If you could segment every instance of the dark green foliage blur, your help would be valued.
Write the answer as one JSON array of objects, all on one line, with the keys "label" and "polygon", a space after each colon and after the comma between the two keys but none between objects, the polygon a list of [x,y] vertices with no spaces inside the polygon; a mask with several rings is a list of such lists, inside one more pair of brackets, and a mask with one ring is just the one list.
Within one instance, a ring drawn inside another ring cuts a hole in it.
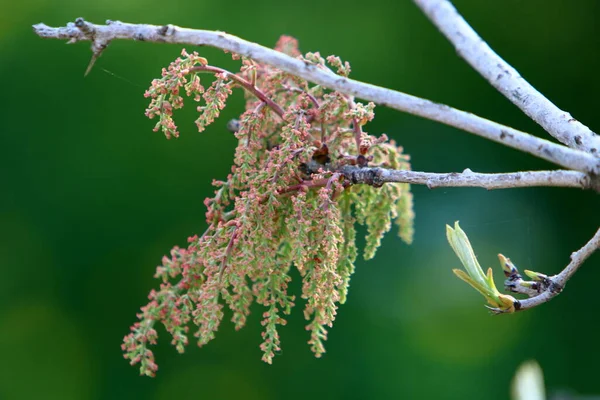
[{"label": "dark green foliage blur", "polygon": [[[167,141],[144,116],[146,87],[181,50],[178,46],[114,41],[86,79],[83,75],[91,54],[87,43],[65,46],[64,42],[37,39],[30,29],[34,22],[60,26],[80,16],[97,23],[110,19],[223,30],[272,47],[281,33],[298,37],[302,50],[337,55],[352,63],[352,77],[452,105],[544,137],[548,136],[459,59],[451,47],[409,0],[296,1],[99,0],[95,1],[35,0],[4,2],[0,12],[0,78],[2,82],[0,154],[1,187],[0,206],[0,399],[231,399],[360,398],[507,399],[512,374],[523,360],[536,359],[543,367],[549,392],[600,393],[598,358],[600,353],[597,283],[600,278],[600,256],[592,257],[555,301],[523,314],[492,317],[484,310],[482,297],[451,274],[460,265],[445,239],[445,224],[460,220],[484,267],[492,266],[502,282],[496,254],[502,252],[522,268],[556,274],[567,263],[569,254],[590,239],[599,223],[599,195],[572,189],[540,188],[495,191],[414,187],[417,235],[410,248],[390,233],[372,262],[359,261],[346,304],[341,307],[322,359],[312,357],[299,304],[282,333],[283,350],[271,367],[260,361],[260,308],[254,309],[247,327],[237,333],[230,322],[224,322],[215,340],[200,350],[192,343],[184,355],[177,354],[163,330],[157,350],[158,374],[155,379],[143,377],[121,357],[120,343],[156,281],[151,277],[163,254],[205,228],[203,199],[211,193],[210,180],[227,176],[235,141],[224,125],[242,111],[242,93],[238,90],[220,119],[203,134],[195,132],[193,106],[176,114],[182,138]],[[596,131],[600,130],[598,95],[600,91],[600,4],[597,0],[501,1],[455,0],[455,5],[487,41],[545,95]],[[555,168],[546,162],[446,126],[378,107],[369,132],[384,132],[406,147],[415,170],[500,172]],[[237,64],[217,50],[191,48],[218,65],[233,68]]]}]

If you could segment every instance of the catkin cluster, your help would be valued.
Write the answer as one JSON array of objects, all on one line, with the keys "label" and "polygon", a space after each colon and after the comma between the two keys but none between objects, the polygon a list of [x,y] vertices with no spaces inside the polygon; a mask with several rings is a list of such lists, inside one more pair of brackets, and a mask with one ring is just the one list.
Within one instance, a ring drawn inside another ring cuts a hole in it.
[{"label": "catkin cluster", "polygon": [[[207,230],[200,236],[189,237],[187,248],[174,247],[157,268],[155,276],[160,282],[159,289],[150,291],[148,304],[143,306],[121,348],[132,364],[139,364],[141,374],[153,376],[158,369],[149,346],[157,341],[157,325],[163,325],[177,351],[183,352],[192,333],[200,347],[213,339],[223,317],[223,307],[229,307],[236,330],[244,326],[254,302],[262,306],[262,342],[263,360],[270,363],[281,346],[278,329],[297,302],[303,304],[310,347],[317,357],[323,354],[328,327],[332,326],[339,305],[345,302],[358,251],[356,245],[356,223],[366,226],[365,259],[373,258],[382,238],[396,221],[401,239],[410,244],[412,238],[412,199],[408,184],[388,183],[381,187],[352,185],[339,170],[349,165],[410,169],[408,158],[396,144],[385,136],[375,137],[363,131],[363,126],[374,118],[374,104],[360,104],[347,95],[326,90],[271,67],[234,55],[243,64],[236,74],[208,65],[207,60],[184,50],[181,57],[173,62],[152,85],[145,95],[152,99],[145,115],[158,120],[154,130],[162,130],[168,139],[180,135],[173,120],[173,110],[183,107],[183,93],[198,103],[197,128],[202,131],[217,118],[233,88],[240,87],[247,93],[245,111],[233,125],[238,142],[230,174],[224,180],[214,181],[215,195],[205,200]],[[331,68],[344,77],[350,73],[350,66],[336,57],[322,58],[318,53],[300,54],[295,39],[282,36],[276,49],[322,68]],[[302,292],[297,294],[288,293],[291,268],[297,269],[302,277]],[[209,86],[204,86],[204,77],[211,78]]]}]

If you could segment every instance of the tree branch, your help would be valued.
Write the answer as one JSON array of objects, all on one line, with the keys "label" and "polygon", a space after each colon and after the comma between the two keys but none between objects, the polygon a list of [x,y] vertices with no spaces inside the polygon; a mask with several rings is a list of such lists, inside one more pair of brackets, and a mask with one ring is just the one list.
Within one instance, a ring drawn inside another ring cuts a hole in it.
[{"label": "tree branch", "polygon": [[505,145],[531,154],[566,168],[595,175],[600,174],[600,159],[582,151],[571,149],[457,109],[403,93],[339,76],[329,70],[323,69],[302,60],[293,58],[279,52],[222,32],[188,29],[170,25],[160,26],[140,24],[131,24],[114,21],[107,21],[107,25],[95,25],[78,18],[75,23],[69,23],[66,27],[54,28],[39,24],[33,26],[34,32],[44,38],[65,39],[72,43],[79,41],[92,41],[93,62],[113,39],[119,39],[195,45],[207,45],[243,55],[259,62],[273,66],[283,71],[330,89],[458,128]]},{"label": "tree branch", "polygon": [[561,170],[551,171],[530,171],[510,173],[474,173],[469,168],[460,173],[435,173],[386,169],[377,167],[344,166],[339,170],[347,180],[355,184],[367,184],[375,186],[380,186],[386,183],[394,182],[426,185],[430,189],[441,187],[479,187],[487,189],[499,189],[542,186],[567,187],[586,189],[592,188],[600,193],[600,187],[593,187],[590,177],[582,172]]},{"label": "tree branch", "polygon": [[[600,246],[600,228],[594,236],[579,250],[571,254],[571,262],[557,275],[550,277],[537,273],[528,273],[537,277],[536,281],[538,294],[528,299],[521,300],[517,300],[515,304],[515,310],[520,311],[532,308],[549,301],[560,294],[569,280],[581,266]],[[527,294],[531,296],[531,292],[520,289],[516,290],[508,289],[512,291]],[[491,310],[496,313],[500,313],[503,311],[496,309]],[[515,267],[516,274],[519,274]]]},{"label": "tree branch", "polygon": [[458,54],[465,60],[495,88],[533,120],[559,141],[571,147],[600,156],[600,137],[565,111],[561,110],[525,80],[516,70],[493,51],[463,18],[449,0],[414,0],[416,4],[451,43],[455,48]]},{"label": "tree branch", "polygon": [[600,246],[600,229],[599,229],[586,245],[579,250],[571,254],[571,261],[567,267],[553,279],[555,284],[564,287],[568,281],[575,273],[587,258],[593,254]]}]

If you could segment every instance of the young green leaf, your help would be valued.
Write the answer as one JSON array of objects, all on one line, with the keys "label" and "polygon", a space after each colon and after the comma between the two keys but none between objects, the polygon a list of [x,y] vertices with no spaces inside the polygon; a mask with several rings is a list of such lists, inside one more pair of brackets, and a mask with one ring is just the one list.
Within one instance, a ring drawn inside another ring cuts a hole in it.
[{"label": "young green leaf", "polygon": [[515,312],[515,300],[512,296],[501,294],[497,289],[494,282],[491,267],[487,271],[486,275],[479,264],[466,234],[460,227],[458,221],[454,224],[454,229],[448,225],[446,225],[447,240],[463,265],[466,271],[455,269],[453,271],[458,277],[470,285],[484,296],[494,311],[505,312]]}]

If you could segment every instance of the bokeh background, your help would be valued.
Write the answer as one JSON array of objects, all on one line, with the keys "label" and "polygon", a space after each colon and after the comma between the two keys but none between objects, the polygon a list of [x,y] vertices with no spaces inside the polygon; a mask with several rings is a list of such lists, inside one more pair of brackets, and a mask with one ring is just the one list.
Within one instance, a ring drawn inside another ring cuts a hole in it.
[{"label": "bokeh background", "polygon": [[[452,105],[544,137],[545,133],[471,70],[409,0],[282,1],[112,0],[32,0],[3,2],[0,18],[0,79],[2,83],[0,143],[0,399],[255,399],[358,398],[507,399],[513,371],[526,359],[539,360],[550,392],[598,394],[600,256],[590,259],[559,298],[535,310],[511,316],[491,317],[483,307],[483,298],[450,273],[459,263],[446,242],[444,225],[458,220],[471,238],[482,265],[494,267],[501,282],[496,253],[503,252],[522,268],[556,273],[566,265],[570,253],[589,240],[599,223],[598,194],[570,189],[540,188],[494,191],[413,187],[416,207],[416,237],[410,247],[390,233],[373,262],[359,261],[347,304],[341,307],[322,359],[312,357],[299,305],[282,333],[283,349],[272,367],[260,362],[260,309],[255,309],[246,328],[236,333],[226,320],[214,341],[200,349],[192,344],[184,355],[177,355],[164,334],[156,351],[159,373],[155,379],[143,377],[121,357],[120,343],[155,282],[152,275],[163,254],[205,228],[203,199],[211,193],[210,180],[227,176],[235,142],[225,123],[242,111],[242,94],[238,91],[219,120],[202,135],[194,131],[194,107],[179,112],[181,139],[167,141],[142,114],[147,103],[142,95],[147,85],[180,51],[180,46],[114,41],[87,78],[82,77],[91,54],[87,43],[72,45],[36,38],[29,27],[41,21],[57,27],[80,16],[97,23],[110,19],[223,30],[265,45],[273,45],[281,33],[298,37],[302,50],[338,55],[352,63],[355,78]],[[489,43],[549,98],[595,130],[600,130],[597,94],[600,90],[600,4],[597,0],[501,1],[455,0],[455,5]],[[458,130],[380,107],[369,132],[385,132],[405,147],[416,170],[501,172],[555,168],[546,162]],[[236,64],[218,50],[199,49],[214,64],[234,68]]]}]

